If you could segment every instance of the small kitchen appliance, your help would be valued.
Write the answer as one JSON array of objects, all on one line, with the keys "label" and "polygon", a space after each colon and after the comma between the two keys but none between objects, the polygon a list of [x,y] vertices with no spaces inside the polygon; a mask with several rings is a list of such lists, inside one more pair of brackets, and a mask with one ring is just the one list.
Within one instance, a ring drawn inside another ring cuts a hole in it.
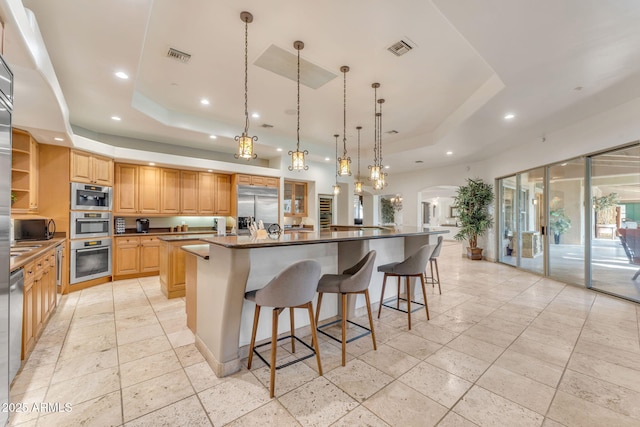
[{"label": "small kitchen appliance", "polygon": [[147,218],[140,218],[136,219],[136,232],[139,233],[148,233],[149,231],[149,219]]}]

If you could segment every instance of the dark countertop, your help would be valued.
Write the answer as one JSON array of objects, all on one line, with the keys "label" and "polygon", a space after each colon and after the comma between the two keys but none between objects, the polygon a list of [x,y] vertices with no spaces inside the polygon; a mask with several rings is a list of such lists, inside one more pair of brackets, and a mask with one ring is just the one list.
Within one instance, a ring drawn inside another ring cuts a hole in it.
[{"label": "dark countertop", "polygon": [[186,245],[181,247],[182,250],[189,253],[207,260],[209,259],[209,253],[210,253],[208,244],[200,244],[196,245]]},{"label": "dark countertop", "polygon": [[259,239],[249,236],[233,236],[206,238],[201,238],[201,241],[229,248],[241,249],[283,246],[351,241],[412,236],[445,234],[450,232],[447,230],[439,230],[423,231],[415,227],[401,227],[393,230],[389,229],[364,229],[356,231],[337,231],[339,232],[326,231],[307,233],[292,233],[282,234],[276,238],[271,238]]},{"label": "dark countertop", "polygon": [[163,235],[180,236],[184,235],[207,234],[211,235],[216,232],[212,229],[204,230],[192,230],[184,232],[172,232],[167,229],[153,229],[147,233],[138,233],[134,231],[130,231],[127,229],[124,233],[118,234],[114,233],[112,237],[120,237],[143,236],[158,236]]},{"label": "dark countertop", "polygon": [[167,235],[163,235],[158,238],[159,240],[169,242],[179,241],[194,240],[199,240],[205,238],[212,238],[218,235],[210,232],[207,234],[179,233],[175,233]]},{"label": "dark countertop", "polygon": [[65,242],[66,238],[64,237],[55,237],[48,240],[26,241],[22,241],[16,242],[16,245],[10,248],[15,248],[35,246],[40,246],[15,257],[10,257],[10,272],[20,268],[42,255],[48,250],[56,246]]}]

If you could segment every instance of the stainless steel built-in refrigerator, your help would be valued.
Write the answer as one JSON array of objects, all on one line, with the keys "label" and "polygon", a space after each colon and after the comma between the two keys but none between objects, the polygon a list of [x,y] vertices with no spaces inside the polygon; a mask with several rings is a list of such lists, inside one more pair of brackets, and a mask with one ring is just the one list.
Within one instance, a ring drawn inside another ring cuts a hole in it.
[{"label": "stainless steel built-in refrigerator", "polygon": [[[5,409],[9,401],[9,358],[15,354],[15,349],[10,347],[9,343],[10,311],[9,301],[10,269],[10,239],[9,235],[10,225],[11,189],[11,117],[13,102],[13,75],[0,55],[0,189],[0,405]],[[9,413],[5,411],[0,411],[0,425],[6,425]],[[20,309],[20,328],[22,317],[22,309]],[[18,361],[20,357],[20,349],[18,349]]]},{"label": "stainless steel built-in refrigerator", "polygon": [[238,234],[248,234],[248,222],[253,221],[259,222],[262,219],[265,228],[272,224],[277,223],[279,218],[278,205],[278,188],[251,186],[238,186],[237,215],[238,213]]}]

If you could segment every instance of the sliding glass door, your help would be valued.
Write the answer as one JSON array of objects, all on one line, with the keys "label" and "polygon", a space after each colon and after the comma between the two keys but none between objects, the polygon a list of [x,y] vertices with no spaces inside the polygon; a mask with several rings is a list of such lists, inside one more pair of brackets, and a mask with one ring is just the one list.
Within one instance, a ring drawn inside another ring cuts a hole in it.
[{"label": "sliding glass door", "polygon": [[499,180],[498,188],[500,209],[499,212],[499,234],[500,245],[498,253],[498,260],[502,262],[513,266],[517,266],[517,242],[514,237],[517,237],[516,228],[516,202],[515,198],[516,190],[516,175]]},{"label": "sliding glass door", "polygon": [[591,160],[591,192],[592,200],[587,211],[593,225],[589,231],[591,235],[591,286],[596,289],[635,300],[640,302],[640,275],[636,275],[640,268],[640,144],[632,147],[595,156]]},{"label": "sliding glass door", "polygon": [[583,157],[554,165],[549,167],[549,219],[548,223],[549,251],[549,263],[548,274],[552,277],[565,282],[580,284],[585,284],[585,247],[584,224],[584,205],[585,161]]},{"label": "sliding glass door", "polygon": [[520,267],[529,271],[540,274],[544,274],[544,232],[543,228],[546,223],[545,217],[544,178],[545,168],[539,168],[519,174],[518,199],[518,239],[520,248]]}]

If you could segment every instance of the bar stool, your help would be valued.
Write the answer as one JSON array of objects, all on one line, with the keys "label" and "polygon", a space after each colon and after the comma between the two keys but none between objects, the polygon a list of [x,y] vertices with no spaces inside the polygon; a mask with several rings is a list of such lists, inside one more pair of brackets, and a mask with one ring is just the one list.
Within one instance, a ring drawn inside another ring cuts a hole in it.
[{"label": "bar stool", "polygon": [[[313,313],[312,300],[315,294],[321,273],[321,265],[315,260],[304,260],[295,263],[283,270],[264,287],[260,289],[251,291],[245,293],[245,299],[256,303],[247,369],[251,369],[252,360],[254,352],[270,369],[270,397],[274,398],[275,382],[275,371],[316,355],[319,376],[323,376]],[[272,331],[270,364],[258,353],[257,348],[270,344],[268,342],[255,347],[255,342],[260,310],[262,306],[274,307],[272,314]],[[292,352],[295,352],[295,339],[313,352],[308,355],[276,367],[276,358],[277,342],[291,337]],[[294,315],[294,308],[304,308],[308,310],[314,348],[310,346],[295,336]],[[286,308],[290,308],[291,335],[278,338],[278,315]]]},{"label": "bar stool", "polygon": [[[432,288],[434,288],[436,282],[439,287],[439,294],[441,294],[440,280],[437,259],[439,255],[442,246],[443,240],[443,236],[438,236],[437,243],[430,256],[429,255],[430,276],[428,276],[425,269],[425,281],[430,281],[432,284]],[[434,274],[434,265],[435,267],[435,277]]]},{"label": "bar stool", "polygon": [[[380,319],[381,310],[382,306],[408,313],[408,329],[411,330],[411,302],[425,307],[427,318],[429,321],[429,315],[425,285],[424,274],[429,257],[434,246],[424,245],[417,250],[417,252],[401,262],[395,262],[378,266],[378,272],[384,272],[384,277],[378,315]],[[384,302],[384,295],[386,283],[388,277],[398,277],[398,293],[395,307]],[[424,304],[411,299],[410,277],[419,277],[421,282],[424,299]],[[400,298],[401,277],[405,277],[406,281],[406,298]],[[407,301],[407,310],[400,309],[400,300]],[[414,310],[413,311],[419,310],[419,307]]]},{"label": "bar stool", "polygon": [[[330,293],[341,294],[342,314],[340,319],[334,321],[321,326],[317,326],[317,331],[337,341],[341,341],[342,345],[342,366],[345,366],[346,360],[346,344],[367,335],[371,334],[373,343],[374,350],[377,350],[374,328],[372,318],[368,288],[372,274],[374,261],[377,253],[373,250],[364,256],[357,264],[343,271],[343,274],[326,274],[322,276],[318,284],[317,291],[319,295],[316,310],[316,325],[318,325],[320,311],[322,299],[324,293]],[[351,321],[347,319],[347,294],[364,294],[368,313],[370,329]],[[346,338],[346,326],[347,322],[357,326],[368,331],[348,340]],[[341,321],[342,329],[342,338],[339,340],[321,329],[332,325]]]}]

